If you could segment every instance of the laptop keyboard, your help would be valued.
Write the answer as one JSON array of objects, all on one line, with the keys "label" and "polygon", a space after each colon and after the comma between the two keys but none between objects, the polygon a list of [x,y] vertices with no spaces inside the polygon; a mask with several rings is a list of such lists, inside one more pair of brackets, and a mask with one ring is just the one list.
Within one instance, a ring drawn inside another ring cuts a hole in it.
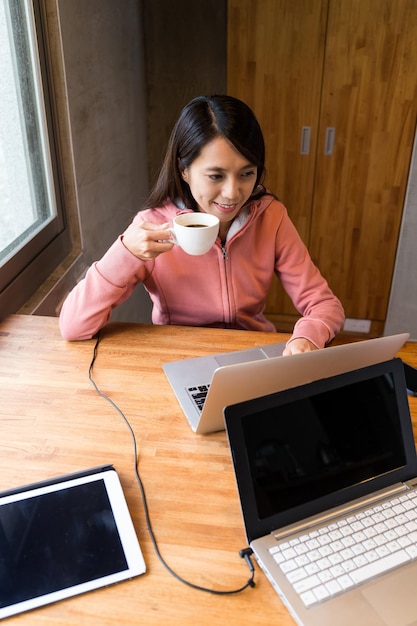
[{"label": "laptop keyboard", "polygon": [[384,503],[289,540],[279,540],[279,544],[269,549],[271,553],[288,580],[308,608],[369,580],[402,564],[417,559],[417,492],[411,491]]},{"label": "laptop keyboard", "polygon": [[204,385],[200,385],[187,388],[187,391],[195,404],[198,410],[201,412],[203,408],[204,403],[206,399],[210,384],[206,384]]}]

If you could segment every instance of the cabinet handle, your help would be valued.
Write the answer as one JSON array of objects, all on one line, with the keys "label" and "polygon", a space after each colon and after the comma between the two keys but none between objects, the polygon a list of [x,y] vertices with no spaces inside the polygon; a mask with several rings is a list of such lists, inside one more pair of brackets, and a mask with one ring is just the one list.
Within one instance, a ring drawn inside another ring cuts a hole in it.
[{"label": "cabinet handle", "polygon": [[326,129],[325,142],[324,151],[324,155],[328,156],[333,154],[334,145],[335,137],[335,127],[327,127]]},{"label": "cabinet handle", "polygon": [[301,131],[301,135],[300,154],[304,155],[308,155],[310,151],[310,149],[311,127],[305,126],[303,126]]}]

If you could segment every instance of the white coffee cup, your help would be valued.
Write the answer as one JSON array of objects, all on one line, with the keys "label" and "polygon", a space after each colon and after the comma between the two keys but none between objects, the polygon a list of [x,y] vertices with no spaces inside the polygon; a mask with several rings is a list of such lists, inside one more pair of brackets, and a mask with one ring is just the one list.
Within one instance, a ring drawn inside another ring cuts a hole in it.
[{"label": "white coffee cup", "polygon": [[169,229],[173,235],[174,242],[182,248],[187,253],[191,255],[201,255],[206,253],[213,245],[217,237],[219,229],[219,220],[216,216],[206,213],[196,212],[184,213],[176,216],[173,221],[173,227]]}]

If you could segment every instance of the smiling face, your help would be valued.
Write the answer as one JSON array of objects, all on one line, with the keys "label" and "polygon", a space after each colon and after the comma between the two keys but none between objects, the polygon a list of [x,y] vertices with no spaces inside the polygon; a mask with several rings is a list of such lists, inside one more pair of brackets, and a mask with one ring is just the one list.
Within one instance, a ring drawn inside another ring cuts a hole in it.
[{"label": "smiling face", "polygon": [[220,237],[224,238],[233,220],[247,201],[254,189],[257,178],[257,168],[244,157],[223,137],[219,136],[205,145],[200,154],[190,165],[182,171],[182,177],[188,183],[192,195],[197,203],[199,211],[212,214],[218,217],[220,221]]}]

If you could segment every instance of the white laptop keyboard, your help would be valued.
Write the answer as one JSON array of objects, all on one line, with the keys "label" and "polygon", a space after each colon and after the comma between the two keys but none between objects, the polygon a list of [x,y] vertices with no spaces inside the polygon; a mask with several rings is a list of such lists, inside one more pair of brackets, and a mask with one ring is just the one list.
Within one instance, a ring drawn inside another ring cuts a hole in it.
[{"label": "white laptop keyboard", "polygon": [[205,385],[200,385],[187,388],[187,391],[199,411],[201,412],[210,386],[210,384],[203,384]]},{"label": "white laptop keyboard", "polygon": [[304,603],[308,607],[328,599],[407,562],[417,558],[417,492],[411,491],[384,503],[289,540],[280,540],[278,544],[270,549],[270,552]]}]

